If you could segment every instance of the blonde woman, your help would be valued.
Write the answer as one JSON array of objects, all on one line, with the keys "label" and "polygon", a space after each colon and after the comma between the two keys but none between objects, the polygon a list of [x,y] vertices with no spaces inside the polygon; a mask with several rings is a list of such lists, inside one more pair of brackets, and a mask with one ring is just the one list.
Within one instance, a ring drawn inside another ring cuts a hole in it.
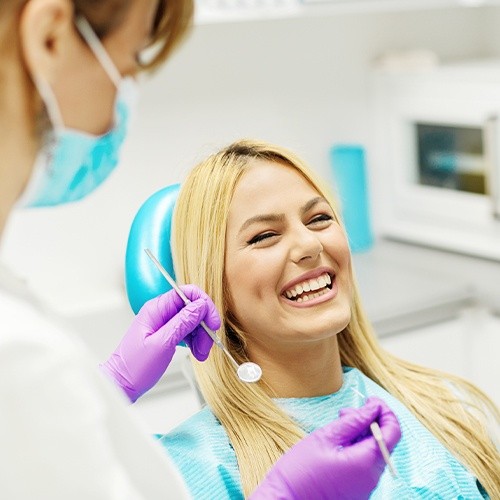
[{"label": "blonde woman", "polygon": [[482,392],[458,377],[417,366],[390,355],[381,348],[364,313],[356,287],[349,248],[333,201],[327,190],[298,157],[283,148],[249,140],[237,142],[201,162],[189,175],[181,189],[174,214],[173,252],[176,275],[180,283],[194,283],[206,291],[221,313],[222,327],[219,333],[237,361],[254,361],[264,369],[259,384],[242,384],[236,377],[234,369],[219,349],[212,349],[206,363],[194,362],[197,379],[208,406],[169,434],[159,437],[176,463],[195,498],[241,498],[250,494],[280,457],[306,434],[337,418],[342,407],[360,407],[370,395],[380,398],[397,414],[403,434],[392,455],[397,477],[385,472],[370,498],[384,499],[397,498],[500,498],[500,457],[484,424],[483,411],[500,423],[500,412]]}]

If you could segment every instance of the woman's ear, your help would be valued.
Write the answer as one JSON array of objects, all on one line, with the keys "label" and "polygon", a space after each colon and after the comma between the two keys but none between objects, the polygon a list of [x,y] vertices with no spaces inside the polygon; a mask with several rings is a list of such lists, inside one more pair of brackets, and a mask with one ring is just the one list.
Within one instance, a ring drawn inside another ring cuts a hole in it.
[{"label": "woman's ear", "polygon": [[63,63],[71,37],[74,37],[76,32],[73,21],[73,5],[71,0],[29,0],[22,9],[20,21],[20,42],[27,69],[31,75],[39,77],[50,83],[56,76],[59,68]]}]

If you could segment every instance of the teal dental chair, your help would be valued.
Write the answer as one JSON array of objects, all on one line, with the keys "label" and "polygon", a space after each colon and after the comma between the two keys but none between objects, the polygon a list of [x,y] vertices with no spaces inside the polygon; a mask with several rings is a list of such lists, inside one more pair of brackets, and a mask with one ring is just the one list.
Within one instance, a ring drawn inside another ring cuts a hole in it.
[{"label": "teal dental chair", "polygon": [[128,238],[125,262],[125,281],[127,296],[132,309],[136,314],[145,302],[158,295],[166,292],[172,288],[151,261],[145,252],[148,247],[154,255],[175,280],[170,242],[172,225],[172,216],[180,186],[178,183],[166,187],[153,194],[142,204],[133,221]]},{"label": "teal dental chair", "polygon": [[[173,211],[180,188],[180,184],[173,184],[162,189],[153,194],[142,204],[133,220],[129,234],[126,251],[125,264],[125,281],[126,291],[130,306],[136,315],[145,302],[159,295],[168,291],[172,288],[147,255],[144,249],[150,249],[153,254],[175,280],[170,241],[171,237]],[[205,403],[196,383],[191,364],[187,355],[182,358],[181,367],[182,372],[197,396],[201,406]],[[182,342],[178,345],[186,346]]]}]

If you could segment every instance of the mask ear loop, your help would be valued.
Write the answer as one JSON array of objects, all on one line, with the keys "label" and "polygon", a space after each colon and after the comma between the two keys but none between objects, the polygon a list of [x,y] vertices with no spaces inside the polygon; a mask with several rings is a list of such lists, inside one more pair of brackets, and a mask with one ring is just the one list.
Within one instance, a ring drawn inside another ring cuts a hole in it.
[{"label": "mask ear loop", "polygon": [[79,32],[86,42],[104,69],[116,88],[118,88],[123,78],[100,40],[95,33],[87,19],[81,15],[76,15],[75,24]]},{"label": "mask ear loop", "polygon": [[49,84],[37,74],[33,74],[32,77],[35,85],[45,105],[46,110],[53,127],[55,130],[64,128],[64,123],[57,100]]}]

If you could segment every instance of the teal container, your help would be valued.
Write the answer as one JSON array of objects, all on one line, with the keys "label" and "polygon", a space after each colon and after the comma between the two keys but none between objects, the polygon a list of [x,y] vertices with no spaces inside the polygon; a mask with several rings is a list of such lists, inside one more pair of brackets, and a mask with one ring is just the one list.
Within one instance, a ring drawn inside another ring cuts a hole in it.
[{"label": "teal container", "polygon": [[358,145],[334,145],[330,151],[330,157],[334,186],[339,198],[342,218],[347,232],[350,246],[352,252],[362,252],[372,248],[374,241],[370,213],[366,169],[365,153],[364,148]]}]

